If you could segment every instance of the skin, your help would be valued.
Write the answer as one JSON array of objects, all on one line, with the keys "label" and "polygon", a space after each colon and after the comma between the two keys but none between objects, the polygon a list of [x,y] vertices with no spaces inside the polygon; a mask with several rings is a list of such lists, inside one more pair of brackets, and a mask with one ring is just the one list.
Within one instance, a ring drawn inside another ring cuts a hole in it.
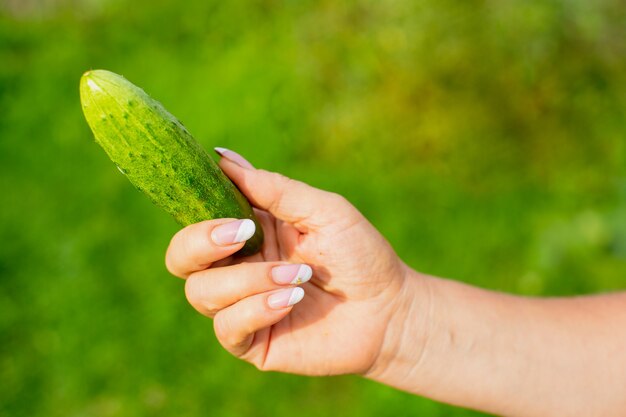
[{"label": "skin", "polygon": [[[244,258],[231,257],[244,243],[221,246],[211,240],[212,229],[236,219],[207,220],[184,228],[173,237],[166,255],[166,264],[171,273],[185,279],[185,294],[192,307],[213,320],[215,333],[223,348],[260,369],[310,375],[356,374],[416,394],[453,404],[507,416],[626,416],[626,293],[570,298],[526,298],[489,291],[416,272],[403,263],[376,229],[344,198],[267,171],[255,169],[238,155],[229,151],[219,164],[254,206],[267,238],[261,253]],[[291,263],[306,263],[313,268],[313,279],[301,285],[306,295],[296,306],[271,308],[267,297],[291,285],[278,285],[271,280],[271,267]]]}]

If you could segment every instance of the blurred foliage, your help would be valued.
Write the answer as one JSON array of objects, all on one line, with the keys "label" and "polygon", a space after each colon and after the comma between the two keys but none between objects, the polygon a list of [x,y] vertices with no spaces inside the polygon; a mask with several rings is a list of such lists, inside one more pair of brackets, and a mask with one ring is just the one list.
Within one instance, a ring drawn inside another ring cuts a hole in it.
[{"label": "blurred foliage", "polygon": [[309,378],[260,372],[224,353],[213,338],[211,323],[186,306],[180,281],[169,277],[163,266],[163,252],[177,225],[132,188],[95,144],[81,114],[77,86],[82,71],[101,67],[123,74],[164,103],[206,147],[225,146],[241,152],[256,164],[347,195],[388,238],[403,258],[416,269],[504,291],[535,295],[581,294],[623,288],[626,265],[626,169],[624,165],[626,122],[626,8],[620,0],[451,1],[447,0],[280,1],[0,0],[0,369],[0,416],[108,416],[119,415],[304,416],[468,416],[481,415],[412,396],[355,377]]}]

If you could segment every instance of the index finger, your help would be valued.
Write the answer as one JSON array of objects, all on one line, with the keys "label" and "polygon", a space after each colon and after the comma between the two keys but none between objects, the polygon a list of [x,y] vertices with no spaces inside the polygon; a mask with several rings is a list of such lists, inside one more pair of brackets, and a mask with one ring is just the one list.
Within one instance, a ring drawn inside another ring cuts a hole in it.
[{"label": "index finger", "polygon": [[168,270],[174,275],[181,278],[187,278],[191,273],[206,269],[214,262],[232,255],[243,247],[246,240],[252,237],[255,231],[255,225],[253,221],[248,219],[216,219],[205,221],[190,225],[182,229],[174,235],[166,252],[165,263]]}]

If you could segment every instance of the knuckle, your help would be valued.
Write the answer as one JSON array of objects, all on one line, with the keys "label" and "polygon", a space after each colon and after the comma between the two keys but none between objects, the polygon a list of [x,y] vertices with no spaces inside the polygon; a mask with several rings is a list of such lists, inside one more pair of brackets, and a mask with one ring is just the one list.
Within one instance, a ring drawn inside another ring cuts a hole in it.
[{"label": "knuckle", "polygon": [[268,171],[266,170],[260,170],[263,174],[269,176],[274,185],[279,186],[283,186],[291,180],[291,179],[284,175],[280,173]]},{"label": "knuckle", "polygon": [[217,338],[224,347],[231,350],[239,345],[240,341],[235,332],[232,325],[225,315],[216,315],[214,321],[214,331]]},{"label": "knuckle", "polygon": [[168,248],[165,255],[165,266],[169,273],[173,275],[178,275],[176,271],[175,266],[172,259],[171,249]]},{"label": "knuckle", "polygon": [[285,207],[290,206],[291,200],[297,198],[297,195],[307,191],[307,185],[301,182],[277,173],[274,180],[275,182],[274,187],[277,191],[276,196],[270,208],[270,211],[282,212]]},{"label": "knuckle", "polygon": [[198,277],[192,274],[186,281],[184,286],[185,292],[186,297],[189,302],[193,304],[199,299],[199,285],[198,281],[199,281]]},{"label": "knuckle", "polygon": [[287,189],[292,186],[296,181],[280,173],[272,173],[272,174],[271,178],[274,186],[278,189]]},{"label": "knuckle", "polygon": [[334,192],[325,192],[324,203],[320,209],[320,213],[329,219],[335,219],[339,218],[346,219],[351,219],[359,213],[354,206],[342,195]]},{"label": "knuckle", "polygon": [[223,315],[217,314],[214,319],[214,332],[218,340],[224,345],[229,336],[229,332],[228,327]]},{"label": "knuckle", "polygon": [[338,211],[342,212],[347,217],[355,219],[358,219],[362,217],[362,215],[360,212],[345,196],[337,194],[336,203],[338,207]]},{"label": "knuckle", "polygon": [[231,353],[236,354],[234,355],[239,356],[240,354],[241,349],[245,346],[245,339],[240,338],[235,335],[232,335],[228,340],[227,342],[230,348]]},{"label": "knuckle", "polygon": [[214,317],[220,310],[219,306],[216,305],[211,303],[204,303],[203,306],[204,314],[210,317]]},{"label": "knuckle", "polygon": [[181,272],[178,267],[178,259],[176,259],[176,254],[181,253],[178,249],[180,242],[180,231],[172,237],[169,244],[165,254],[165,265],[168,271],[172,274],[176,276],[182,276]]},{"label": "knuckle", "polygon": [[329,203],[336,207],[343,208],[347,208],[352,206],[350,202],[343,195],[333,192],[329,192],[327,198],[328,196]]},{"label": "knuckle", "polygon": [[195,308],[208,315],[213,316],[220,310],[218,303],[215,302],[213,293],[208,285],[205,285],[205,280],[201,279],[199,276],[192,274],[185,283],[185,294],[188,301]]}]

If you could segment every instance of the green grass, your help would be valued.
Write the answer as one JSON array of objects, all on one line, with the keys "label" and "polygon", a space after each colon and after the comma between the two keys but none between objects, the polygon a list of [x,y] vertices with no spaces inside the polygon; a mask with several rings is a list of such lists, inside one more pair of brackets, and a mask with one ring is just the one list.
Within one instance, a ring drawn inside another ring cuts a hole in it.
[{"label": "green grass", "polygon": [[85,69],[104,68],[121,73],[161,101],[206,147],[223,146],[238,150],[255,164],[346,195],[385,234],[403,258],[416,269],[496,289],[525,294],[564,295],[623,289],[626,264],[626,169],[624,163],[626,128],[626,11],[617,0],[500,2],[402,1],[250,1],[246,2],[186,1],[56,0],[0,2],[0,380],[0,416],[107,416],[120,415],[303,416],[472,416],[480,414],[438,404],[354,377],[311,378],[260,372],[223,352],[212,335],[212,324],[187,306],[180,281],[169,276],[163,265],[164,250],[177,225],[134,189],[93,141],[80,109],[77,80]]}]

